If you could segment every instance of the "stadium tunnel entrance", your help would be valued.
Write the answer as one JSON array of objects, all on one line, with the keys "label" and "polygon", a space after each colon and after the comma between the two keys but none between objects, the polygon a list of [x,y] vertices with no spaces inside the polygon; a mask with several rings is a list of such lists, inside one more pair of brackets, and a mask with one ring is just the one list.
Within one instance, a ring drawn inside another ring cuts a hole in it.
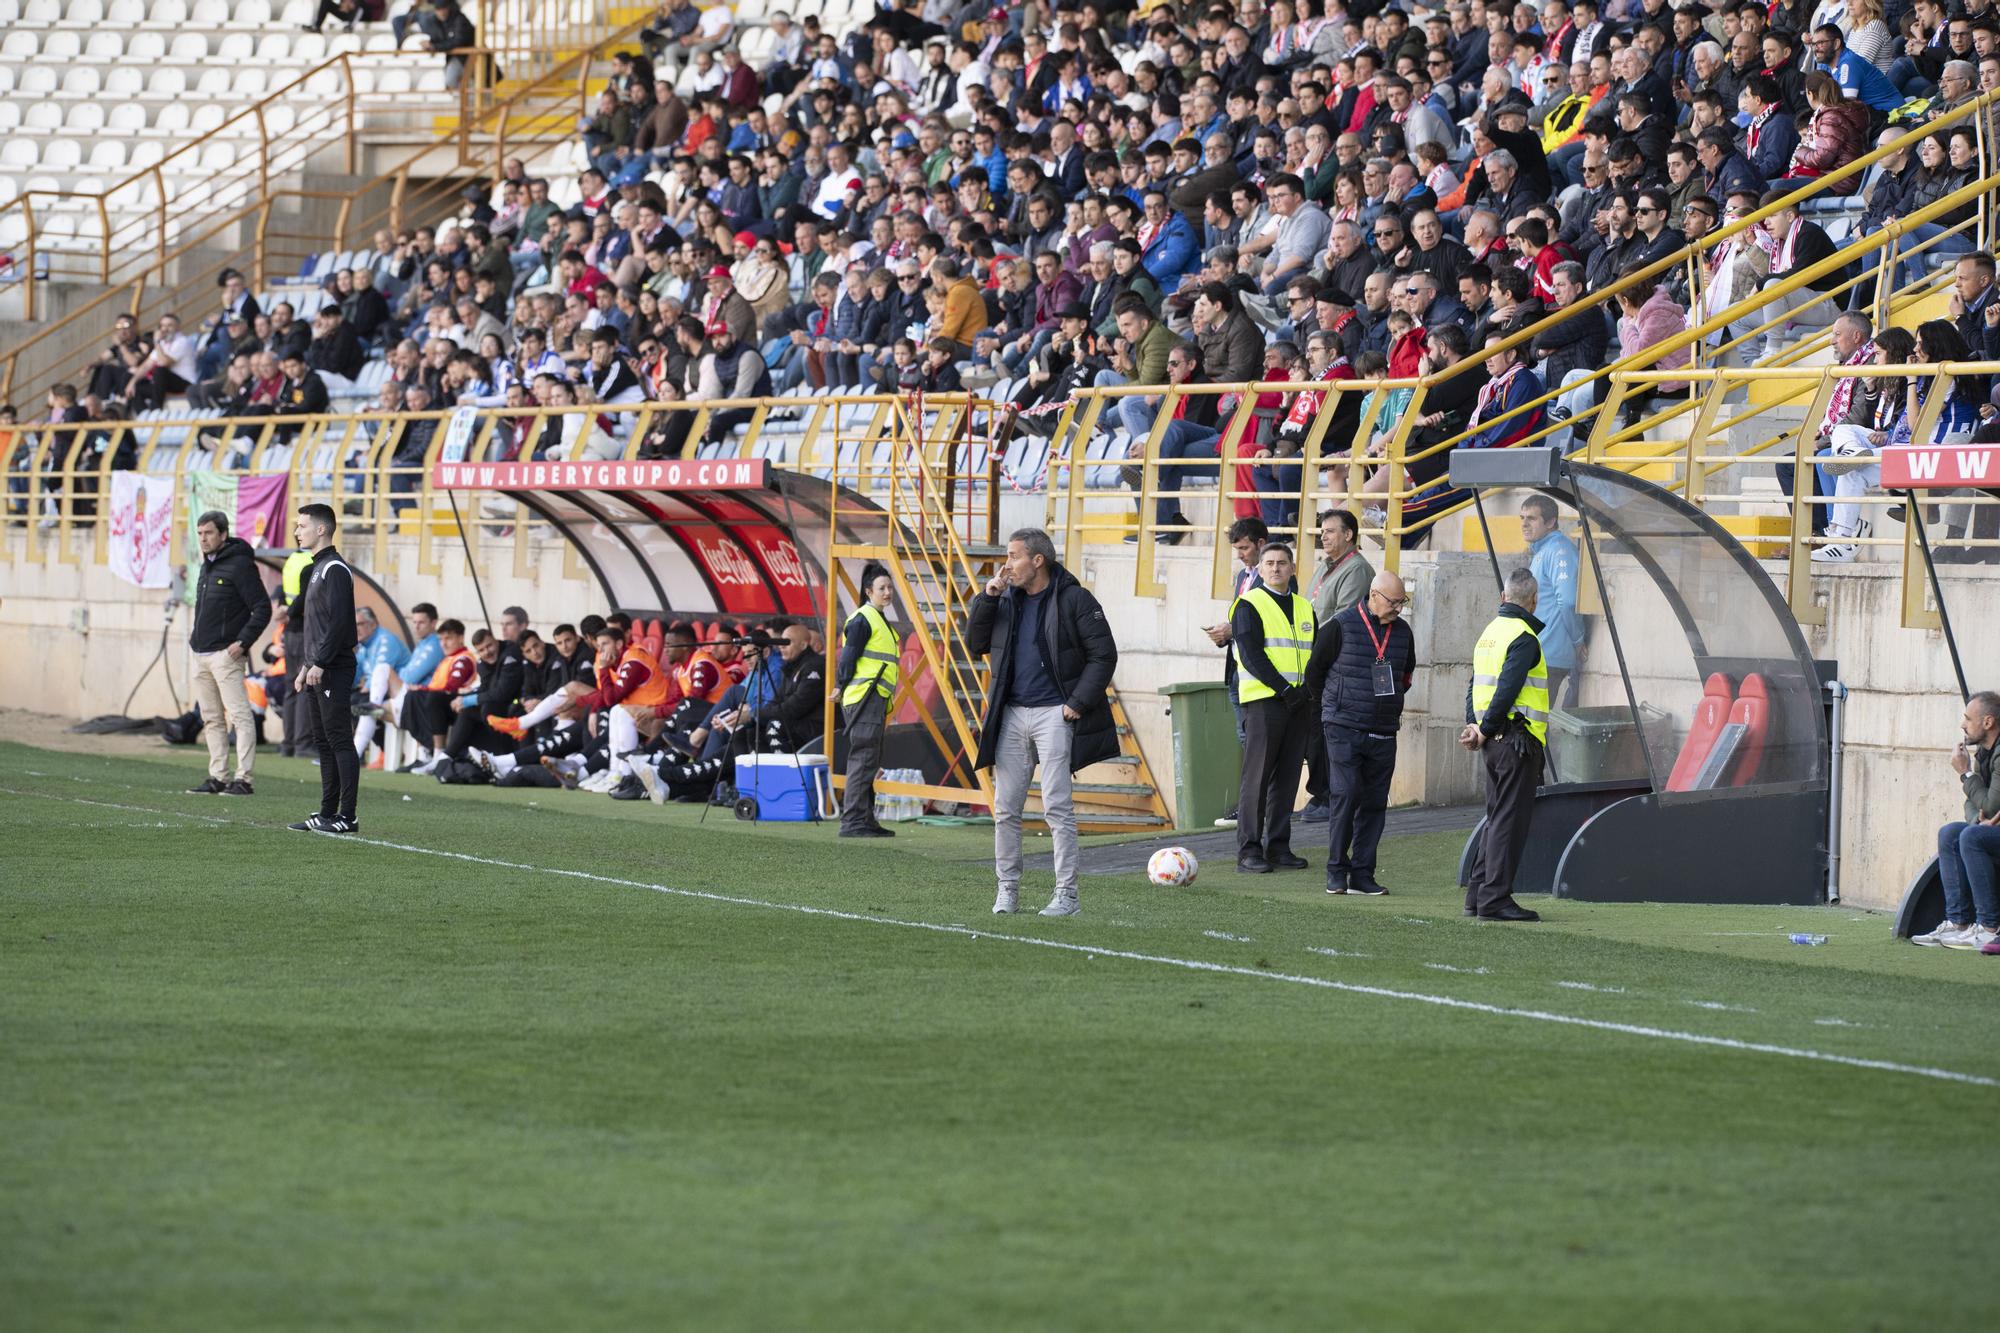
[{"label": "stadium tunnel entrance", "polygon": [[[1827,900],[1831,752],[1826,697],[1833,664],[1815,661],[1782,594],[1754,557],[1718,523],[1668,490],[1619,471],[1563,460],[1559,449],[1457,450],[1450,481],[1483,499],[1504,493],[1540,492],[1575,515],[1579,532],[1577,611],[1584,627],[1576,667],[1550,714],[1549,773],[1535,798],[1528,851],[1516,878],[1515,890],[1595,901],[1813,905]],[[1466,883],[1481,830],[1474,830],[1461,862],[1460,883]]]}]

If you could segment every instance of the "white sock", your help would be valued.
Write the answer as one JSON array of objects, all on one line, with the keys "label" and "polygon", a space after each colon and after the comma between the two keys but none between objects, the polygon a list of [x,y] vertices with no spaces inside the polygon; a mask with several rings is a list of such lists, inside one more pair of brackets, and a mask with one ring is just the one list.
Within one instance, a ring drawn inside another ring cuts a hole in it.
[{"label": "white sock", "polygon": [[610,733],[609,738],[610,770],[621,777],[630,774],[630,765],[625,756],[639,747],[639,737],[634,716],[623,705],[610,709],[609,718]]},{"label": "white sock", "polygon": [[524,730],[531,728],[554,717],[559,708],[569,700],[566,692],[559,691],[544,698],[532,709],[518,719]]},{"label": "white sock", "polygon": [[357,753],[364,756],[373,740],[377,725],[377,719],[370,717],[364,717],[357,720],[354,734]]},{"label": "white sock", "polygon": [[496,776],[504,777],[514,771],[519,765],[511,754],[496,754],[491,757],[491,763]]}]

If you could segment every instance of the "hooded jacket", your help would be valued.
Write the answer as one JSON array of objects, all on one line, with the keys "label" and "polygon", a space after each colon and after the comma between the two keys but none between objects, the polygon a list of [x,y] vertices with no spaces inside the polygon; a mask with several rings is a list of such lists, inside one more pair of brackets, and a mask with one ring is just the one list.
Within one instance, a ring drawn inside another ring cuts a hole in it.
[{"label": "hooded jacket", "polygon": [[[1043,633],[1053,638],[1043,646],[1066,706],[1078,712],[1070,748],[1071,772],[1117,756],[1120,746],[1106,695],[1117,663],[1117,649],[1100,603],[1060,562],[1051,568],[1052,604],[1042,623]],[[995,762],[1012,673],[1014,629],[1026,594],[1017,587],[995,597],[981,591],[972,601],[966,634],[969,653],[989,660],[989,688],[975,768],[990,768]]]},{"label": "hooded jacket", "polygon": [[223,651],[234,641],[247,652],[262,634],[271,617],[270,602],[249,544],[239,537],[227,537],[212,555],[204,557],[198,573],[194,619],[189,641],[191,649],[199,654]]}]

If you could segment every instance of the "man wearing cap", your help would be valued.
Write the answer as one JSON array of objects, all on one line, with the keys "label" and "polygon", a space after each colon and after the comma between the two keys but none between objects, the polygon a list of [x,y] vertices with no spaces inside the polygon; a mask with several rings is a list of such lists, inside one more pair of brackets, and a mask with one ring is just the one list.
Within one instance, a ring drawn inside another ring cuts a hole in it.
[{"label": "man wearing cap", "polygon": [[733,277],[727,265],[715,264],[707,273],[707,293],[701,304],[700,313],[705,335],[712,339],[720,329],[726,326],[737,343],[753,345],[756,325],[755,314],[747,300],[735,290]]}]

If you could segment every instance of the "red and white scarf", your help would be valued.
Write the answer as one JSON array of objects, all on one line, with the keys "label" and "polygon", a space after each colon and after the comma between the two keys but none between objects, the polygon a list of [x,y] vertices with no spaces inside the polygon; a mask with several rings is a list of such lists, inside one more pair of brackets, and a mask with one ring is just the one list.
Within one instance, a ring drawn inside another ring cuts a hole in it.
[{"label": "red and white scarf", "polygon": [[[1835,426],[1844,422],[1848,415],[1854,390],[1858,380],[1854,378],[1840,378],[1836,381],[1822,425],[1821,434],[1829,433]],[[1843,362],[1843,366],[1852,367],[1871,363],[1875,355],[1875,348],[1871,340],[1863,345]]]},{"label": "red and white scarf", "polygon": [[1772,257],[1772,266],[1774,273],[1788,272],[1793,266],[1794,253],[1799,236],[1805,223],[1803,218],[1796,218],[1788,230],[1782,242],[1778,242],[1776,250]]},{"label": "red and white scarf", "polygon": [[1777,110],[1776,106],[1767,106],[1765,110],[1752,119],[1747,132],[1747,146],[1753,154],[1757,149],[1763,128]]},{"label": "red and white scarf", "polygon": [[1499,376],[1488,380],[1479,390],[1476,408],[1472,419],[1473,423],[1484,422],[1488,417],[1489,409],[1503,402],[1507,387],[1511,381],[1523,368],[1522,364],[1517,363]]}]

